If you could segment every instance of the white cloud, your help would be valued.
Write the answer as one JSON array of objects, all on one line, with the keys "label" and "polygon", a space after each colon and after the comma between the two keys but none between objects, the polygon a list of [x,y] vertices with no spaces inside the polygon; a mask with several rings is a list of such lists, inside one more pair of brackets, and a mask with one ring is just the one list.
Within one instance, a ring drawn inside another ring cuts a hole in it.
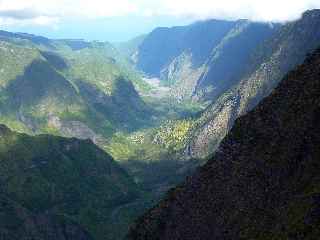
[{"label": "white cloud", "polygon": [[193,19],[215,18],[224,19],[232,19],[247,18],[252,20],[273,21],[282,21],[291,20],[299,17],[303,11],[313,8],[320,8],[320,0],[0,0],[0,24],[31,24],[50,25],[55,24],[68,18],[93,18],[123,16],[133,14],[144,16],[171,15],[178,16],[189,16]]},{"label": "white cloud", "polygon": [[4,17],[0,17],[0,26],[20,26],[20,27],[33,25],[42,26],[50,26],[53,28],[57,28],[60,21],[60,19],[59,18],[43,16],[36,16],[32,18],[28,18],[22,19],[23,18]]},{"label": "white cloud", "polygon": [[121,16],[136,12],[138,7],[129,0],[55,0],[0,0],[0,24],[35,24],[40,25],[56,23],[61,19],[68,18],[91,18],[108,17]]},{"label": "white cloud", "polygon": [[197,18],[215,18],[232,19],[247,18],[252,20],[273,21],[284,21],[296,19],[306,10],[313,8],[320,7],[320,0],[197,0],[193,1],[181,0],[163,0],[164,11],[174,15],[188,15]]}]

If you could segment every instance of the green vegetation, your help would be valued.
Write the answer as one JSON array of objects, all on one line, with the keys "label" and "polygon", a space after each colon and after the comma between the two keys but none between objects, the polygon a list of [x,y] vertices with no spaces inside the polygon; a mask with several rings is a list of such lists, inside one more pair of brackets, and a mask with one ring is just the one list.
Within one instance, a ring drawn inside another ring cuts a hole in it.
[{"label": "green vegetation", "polygon": [[[97,239],[120,239],[126,234],[129,224],[147,208],[152,206],[169,187],[181,181],[185,173],[177,173],[182,166],[175,158],[174,152],[178,149],[185,126],[183,120],[174,129],[179,133],[165,146],[154,141],[155,137],[165,129],[158,126],[168,118],[173,119],[172,124],[180,118],[193,115],[198,106],[190,103],[176,104],[165,98],[156,101],[147,95],[151,88],[122,56],[108,43],[62,40],[55,41],[49,40],[50,44],[39,44],[28,39],[14,39],[0,40],[2,54],[0,58],[1,68],[0,110],[1,114],[0,122],[21,133],[36,134],[50,134],[57,137],[43,135],[31,137],[6,130],[7,134],[0,141],[0,158],[5,164],[1,166],[2,183],[6,184],[5,194],[8,198],[8,204],[20,204],[29,214],[22,218],[16,212],[11,214],[13,221],[17,222],[14,229],[30,227],[18,222],[26,222],[32,215],[49,214],[48,218],[59,226],[71,222]],[[111,155],[134,177],[132,178],[106,155],[89,141],[81,141],[73,139],[64,139],[57,136],[74,137],[85,139],[89,138]],[[10,215],[9,210],[4,210],[6,216]],[[100,162],[114,166],[109,168]],[[162,140],[167,141],[171,137],[167,136]],[[151,174],[158,169],[158,174]],[[152,191],[155,185],[159,186]]]},{"label": "green vegetation", "polygon": [[[129,180],[118,179],[118,172],[105,182],[100,177],[80,186],[63,186],[55,177],[64,173],[68,175],[61,178],[68,182],[81,181],[81,168],[91,167],[87,158],[97,158],[86,153],[92,151],[85,146],[71,157],[59,148],[70,143],[64,140],[41,135],[30,141],[26,135],[15,134],[18,142],[9,138],[3,143],[3,149],[9,149],[11,143],[17,153],[17,161],[26,161],[28,166],[37,160],[38,155],[53,162],[54,166],[45,172],[32,170],[32,175],[20,179],[16,178],[8,183],[9,200],[17,202],[33,213],[48,211],[63,222],[70,221],[82,226],[97,238],[120,239],[126,231],[130,222],[164,194],[166,190],[178,183],[202,162],[189,159],[206,157],[213,152],[241,112],[272,89],[283,74],[302,59],[307,51],[313,48],[317,40],[311,41],[309,36],[318,29],[318,24],[312,24],[313,28],[309,30],[302,24],[289,24],[282,28],[269,44],[265,44],[252,55],[257,45],[278,29],[278,25],[251,23],[247,21],[232,22],[226,21],[207,21],[184,27],[157,29],[151,34],[117,46],[120,51],[107,42],[89,42],[82,40],[52,40],[29,35],[7,34],[0,39],[0,121],[16,131],[34,135],[46,133],[52,135],[91,140],[114,158],[132,177],[127,176]],[[69,196],[61,199],[55,196],[55,187],[61,188],[60,196],[71,194],[71,198],[82,200],[71,207]],[[128,199],[116,198],[109,201],[106,195],[110,197],[130,192],[132,187],[134,193]],[[13,167],[9,170],[18,175],[27,173]],[[129,186],[112,186],[114,180]],[[73,162],[79,159],[85,163],[85,167]],[[105,196],[102,185],[109,189]],[[292,57],[287,65],[287,54]],[[160,79],[142,79],[149,76]],[[81,142],[92,146],[91,141]],[[98,192],[91,192],[92,185]],[[296,44],[289,39],[298,39]],[[280,55],[278,49],[285,49]],[[57,166],[60,160],[64,166]],[[63,205],[55,204],[61,200]],[[144,72],[137,72],[136,67]],[[266,66],[266,71],[260,66]],[[94,209],[104,209],[99,212]]]},{"label": "green vegetation", "polygon": [[[71,221],[78,224],[96,239],[104,239],[112,234],[115,230],[107,226],[113,222],[109,218],[116,207],[135,201],[140,192],[131,178],[117,164],[112,158],[89,141],[83,141],[43,135],[33,137],[13,132],[3,126],[0,126],[0,171],[1,195],[5,196],[24,207],[29,212],[24,216],[18,216],[23,223],[33,214],[37,215],[45,213],[49,216],[59,216],[59,222]],[[16,225],[15,229],[22,227],[22,223]],[[5,231],[4,227],[0,225],[0,232]]]},{"label": "green vegetation", "polygon": [[109,144],[105,147],[106,151],[110,153],[114,158],[120,161],[139,160],[143,162],[154,161],[158,161],[163,159],[163,155],[167,154],[167,150],[162,148],[162,146],[157,144],[153,143],[153,135],[154,129],[150,129],[148,130],[135,132],[131,134],[118,133],[114,134]]},{"label": "green vegetation", "polygon": [[18,76],[23,74],[26,67],[31,64],[34,60],[39,58],[40,56],[39,52],[35,48],[29,47],[20,46],[9,42],[0,41],[0,83],[1,87],[5,87],[13,80]]},{"label": "green vegetation", "polygon": [[[0,42],[0,81],[1,87],[0,92],[1,122],[7,124],[14,129],[22,132],[33,133],[47,133],[66,136],[81,136],[85,138],[92,138],[89,135],[100,135],[104,138],[110,138],[116,130],[131,131],[142,125],[146,125],[152,114],[150,110],[140,97],[136,90],[142,93],[148,92],[150,88],[133,69],[130,65],[112,45],[106,42],[88,42],[80,40],[51,40],[30,35],[23,35],[1,32],[2,38]],[[77,121],[83,129],[66,129],[71,123],[75,125]],[[86,135],[87,128],[95,133]]]},{"label": "green vegetation", "polygon": [[186,142],[188,135],[188,133],[192,127],[193,122],[190,120],[181,120],[177,121],[168,121],[161,126],[154,137],[154,142],[163,146],[167,149],[171,151],[178,151],[185,147]]}]

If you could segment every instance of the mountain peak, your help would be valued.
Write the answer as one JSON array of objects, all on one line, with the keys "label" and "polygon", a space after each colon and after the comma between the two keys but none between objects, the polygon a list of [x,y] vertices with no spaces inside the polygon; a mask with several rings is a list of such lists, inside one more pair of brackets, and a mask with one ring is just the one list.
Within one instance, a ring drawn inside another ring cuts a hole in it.
[{"label": "mountain peak", "polygon": [[303,13],[302,18],[320,18],[320,9],[311,9],[313,10],[308,10]]}]

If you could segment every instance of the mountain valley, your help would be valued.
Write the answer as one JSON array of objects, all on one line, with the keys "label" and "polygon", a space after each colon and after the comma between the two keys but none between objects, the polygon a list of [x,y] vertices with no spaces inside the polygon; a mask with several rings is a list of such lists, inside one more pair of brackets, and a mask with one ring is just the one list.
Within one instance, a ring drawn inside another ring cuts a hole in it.
[{"label": "mountain valley", "polygon": [[[186,26],[160,27],[127,42],[115,43],[77,39],[54,39],[23,33],[0,32],[0,180],[1,184],[0,235],[7,239],[66,239],[123,240],[132,226],[128,239],[207,239],[211,234],[217,239],[290,239],[312,239],[318,232],[312,228],[309,233],[301,213],[317,211],[311,203],[318,195],[318,176],[308,168],[312,165],[317,169],[317,126],[314,120],[317,116],[318,96],[320,31],[320,10],[308,10],[298,20],[282,23],[245,20],[202,20]],[[279,215],[273,212],[260,223],[268,226],[274,216],[283,218],[283,226],[275,224],[259,235],[262,226],[253,223],[259,215],[255,211],[268,211],[258,206],[253,210],[248,207],[255,197],[269,204],[266,195],[258,189],[260,183],[266,191],[270,188],[271,196],[284,194],[283,201],[278,205]],[[291,181],[287,187],[293,192],[297,188],[298,194],[291,194],[295,200],[286,204],[284,187],[276,190],[277,179],[283,183],[282,175],[272,176],[274,169],[263,161],[266,155],[270,161],[283,160],[274,163]],[[300,192],[296,182],[300,175],[309,192]],[[218,212],[224,200],[231,211]],[[290,207],[301,203],[304,208],[298,213]],[[291,145],[285,134],[301,140]],[[242,187],[251,179],[255,191]],[[242,199],[239,194],[241,190],[254,197]],[[293,237],[295,226],[303,236]],[[298,171],[305,161],[306,173]],[[216,216],[204,213],[215,208]],[[304,145],[308,148],[309,153],[299,151]],[[310,217],[312,224],[317,227],[317,219]],[[303,134],[311,137],[301,143]],[[242,207],[251,214],[242,215]],[[279,236],[281,227],[289,227]],[[239,204],[234,203],[230,196],[235,196]],[[294,220],[285,219],[289,212]],[[253,175],[249,180],[241,176]],[[225,192],[223,188],[230,189],[230,194]],[[270,184],[265,180],[270,174]],[[194,215],[199,211],[204,217]],[[300,202],[299,195],[306,197]],[[142,215],[135,225],[131,224]],[[238,179],[240,186],[234,186]],[[8,217],[8,224],[3,224]],[[212,227],[212,232],[205,227]]]}]

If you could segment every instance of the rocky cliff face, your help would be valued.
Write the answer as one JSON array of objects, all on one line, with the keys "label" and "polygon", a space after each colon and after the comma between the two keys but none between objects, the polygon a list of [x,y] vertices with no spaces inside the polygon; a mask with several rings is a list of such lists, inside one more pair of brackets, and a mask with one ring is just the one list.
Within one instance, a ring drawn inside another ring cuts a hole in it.
[{"label": "rocky cliff face", "polygon": [[300,66],[286,76],[275,90],[254,109],[245,116],[239,118],[213,158],[182,185],[170,191],[165,199],[138,220],[129,235],[128,239],[157,239],[166,240],[183,239],[187,240],[226,239],[317,239],[319,235],[320,223],[320,163],[320,127],[319,123],[320,113],[320,50],[317,50]]},{"label": "rocky cliff face", "polygon": [[306,55],[318,47],[320,43],[320,10],[313,10],[305,13],[302,18],[294,22],[291,22],[281,27],[280,29],[271,39],[260,46],[251,59],[246,73],[238,83],[228,89],[206,109],[202,115],[198,120],[197,126],[192,134],[191,139],[185,152],[193,157],[202,157],[207,156],[213,152],[218,146],[220,142],[232,126],[236,118],[244,114],[255,106],[275,88],[283,76],[297,65],[303,62]]}]

